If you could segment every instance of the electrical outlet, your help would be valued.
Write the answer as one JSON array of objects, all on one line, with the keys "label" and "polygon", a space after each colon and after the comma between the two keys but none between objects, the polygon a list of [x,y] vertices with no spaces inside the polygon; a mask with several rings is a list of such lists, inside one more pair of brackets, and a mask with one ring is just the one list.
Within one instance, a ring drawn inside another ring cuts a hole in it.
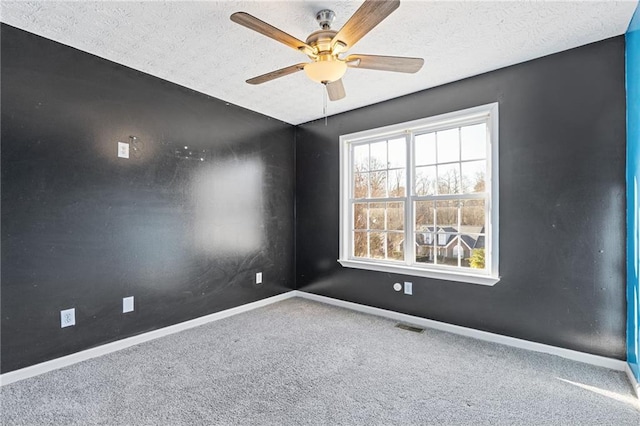
[{"label": "electrical outlet", "polygon": [[404,294],[408,295],[412,295],[412,282],[404,282]]},{"label": "electrical outlet", "polygon": [[256,284],[261,284],[262,282],[262,272],[258,272],[257,274],[256,272]]},{"label": "electrical outlet", "polygon": [[397,292],[400,292],[398,291],[402,290],[402,285],[400,283],[396,283],[393,285],[393,289]]},{"label": "electrical outlet", "polygon": [[118,142],[118,157],[120,158],[124,158],[128,159],[129,157],[129,144],[124,142]]},{"label": "electrical outlet", "polygon": [[127,297],[123,298],[122,303],[122,313],[126,313],[134,311],[134,296],[129,296],[131,297]]},{"label": "electrical outlet", "polygon": [[70,308],[72,309],[68,309],[60,311],[61,324],[61,328],[63,328],[76,325],[75,324],[75,308]]}]

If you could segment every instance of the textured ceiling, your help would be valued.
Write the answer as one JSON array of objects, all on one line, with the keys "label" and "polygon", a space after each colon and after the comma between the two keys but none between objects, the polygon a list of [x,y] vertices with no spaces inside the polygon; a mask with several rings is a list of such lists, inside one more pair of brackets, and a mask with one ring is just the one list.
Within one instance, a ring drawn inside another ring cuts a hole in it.
[{"label": "textured ceiling", "polygon": [[[237,11],[245,11],[303,40],[318,27],[314,17],[317,11],[326,8],[334,9],[337,15],[333,28],[339,29],[362,1],[189,1],[103,2],[6,1],[1,2],[1,21],[11,25],[292,124],[303,123],[323,116],[323,86],[309,81],[302,72],[256,86],[245,84],[246,79],[293,64],[306,61],[306,56],[261,35],[231,22],[228,16]],[[412,75],[350,68],[344,78],[347,98],[328,104],[328,115],[353,109],[625,33],[638,1],[517,2],[419,1],[403,0],[399,9],[362,39],[349,53],[409,56],[425,58],[425,65],[419,73]]]}]

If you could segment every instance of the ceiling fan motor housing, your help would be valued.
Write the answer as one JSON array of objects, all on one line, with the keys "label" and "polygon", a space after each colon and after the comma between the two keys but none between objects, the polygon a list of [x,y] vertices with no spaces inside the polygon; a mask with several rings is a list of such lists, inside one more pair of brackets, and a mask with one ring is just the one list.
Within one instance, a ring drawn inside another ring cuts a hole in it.
[{"label": "ceiling fan motor housing", "polygon": [[337,33],[337,31],[331,30],[317,30],[309,35],[306,40],[306,44],[314,48],[316,48],[319,55],[326,54],[332,54],[332,49],[331,42],[333,38]]}]

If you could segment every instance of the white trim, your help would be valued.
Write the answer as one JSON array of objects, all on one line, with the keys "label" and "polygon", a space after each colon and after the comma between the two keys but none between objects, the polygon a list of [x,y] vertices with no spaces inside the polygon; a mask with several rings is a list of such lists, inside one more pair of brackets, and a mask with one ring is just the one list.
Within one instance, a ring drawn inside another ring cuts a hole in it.
[{"label": "white trim", "polygon": [[[351,209],[352,203],[346,202],[346,198],[352,198],[350,184],[351,178],[350,173],[351,167],[348,163],[350,157],[349,152],[350,148],[348,143],[343,143],[342,137],[340,137],[339,156],[339,184],[340,182],[339,194],[339,256],[344,259],[349,257],[349,253],[352,252],[351,244],[353,240],[349,237],[350,233],[349,219],[352,214]],[[405,212],[407,207],[405,205]]]},{"label": "white trim", "polygon": [[490,115],[488,109],[497,106],[498,102],[493,103],[487,104],[469,108],[411,121],[347,134],[341,136],[341,141],[343,140],[350,144],[369,139],[384,139],[410,131],[418,133],[425,133],[435,129],[441,129],[452,128],[467,125]]},{"label": "white trim", "polygon": [[345,260],[339,259],[338,262],[344,267],[390,273],[431,278],[443,280],[469,283],[492,286],[500,281],[500,277],[496,277],[488,275],[481,275],[465,274],[455,271],[444,270],[440,271],[434,268],[430,269],[424,269],[417,267],[408,266],[404,264],[400,264],[382,263],[381,261],[373,262],[354,260]]},{"label": "white trim", "polygon": [[396,312],[331,298],[301,291],[295,291],[295,296],[310,300],[369,314],[387,318],[424,327],[452,333],[477,339],[532,351],[550,354],[573,360],[618,371],[625,371],[628,365],[625,361],[596,355],[511,337],[478,330]]},{"label": "white trim", "polygon": [[211,314],[194,319],[120,340],[82,351],[0,375],[0,386],[2,386],[75,364],[93,358],[118,351],[135,345],[153,340],[192,328],[269,305],[278,302],[295,297],[296,291],[290,291],[278,295]]},{"label": "white trim", "polygon": [[538,343],[459,326],[396,312],[331,298],[297,290],[293,290],[282,294],[163,328],[103,345],[0,375],[0,386],[6,385],[78,363],[90,359],[111,353],[139,344],[212,322],[295,297],[301,298],[387,318],[482,340],[533,351],[551,354],[577,361],[626,373],[638,397],[640,398],[640,386],[633,375],[628,364],[624,361]]},{"label": "white trim", "polygon": [[[485,261],[491,265],[492,274],[499,275],[499,170],[499,106],[498,102],[491,104],[490,119],[488,123],[488,131],[490,132],[489,145],[489,151],[487,157],[487,162],[488,181],[491,187],[490,192],[490,204],[489,213],[491,218],[488,222],[488,229],[485,229],[485,239],[489,238],[488,245],[485,240]],[[487,250],[487,245],[491,249]]]},{"label": "white trim", "polygon": [[632,387],[635,392],[636,397],[640,399],[640,384],[634,375],[628,362],[625,366],[625,371],[629,381]]}]

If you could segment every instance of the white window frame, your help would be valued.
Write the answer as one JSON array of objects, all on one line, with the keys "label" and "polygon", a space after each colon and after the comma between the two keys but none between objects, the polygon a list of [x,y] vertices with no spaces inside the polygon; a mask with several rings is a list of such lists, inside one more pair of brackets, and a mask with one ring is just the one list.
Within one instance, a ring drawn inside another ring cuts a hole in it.
[{"label": "white window frame", "polygon": [[[498,204],[498,139],[498,102],[426,118],[340,136],[340,257],[337,261],[345,267],[432,278],[485,285],[495,285],[500,279],[498,271],[499,252],[498,247]],[[487,173],[485,186],[487,199],[486,214],[489,219],[485,231],[485,268],[482,272],[453,270],[430,265],[412,265],[413,250],[407,250],[408,245],[406,235],[415,235],[412,211],[412,185],[407,183],[405,197],[397,200],[405,202],[405,262],[390,262],[385,260],[356,258],[352,256],[351,222],[352,172],[351,146],[355,143],[405,134],[410,136],[411,140],[408,147],[406,168],[407,182],[411,184],[415,172],[413,156],[413,135],[420,132],[435,131],[471,124],[485,118],[489,134],[486,150]]]}]

